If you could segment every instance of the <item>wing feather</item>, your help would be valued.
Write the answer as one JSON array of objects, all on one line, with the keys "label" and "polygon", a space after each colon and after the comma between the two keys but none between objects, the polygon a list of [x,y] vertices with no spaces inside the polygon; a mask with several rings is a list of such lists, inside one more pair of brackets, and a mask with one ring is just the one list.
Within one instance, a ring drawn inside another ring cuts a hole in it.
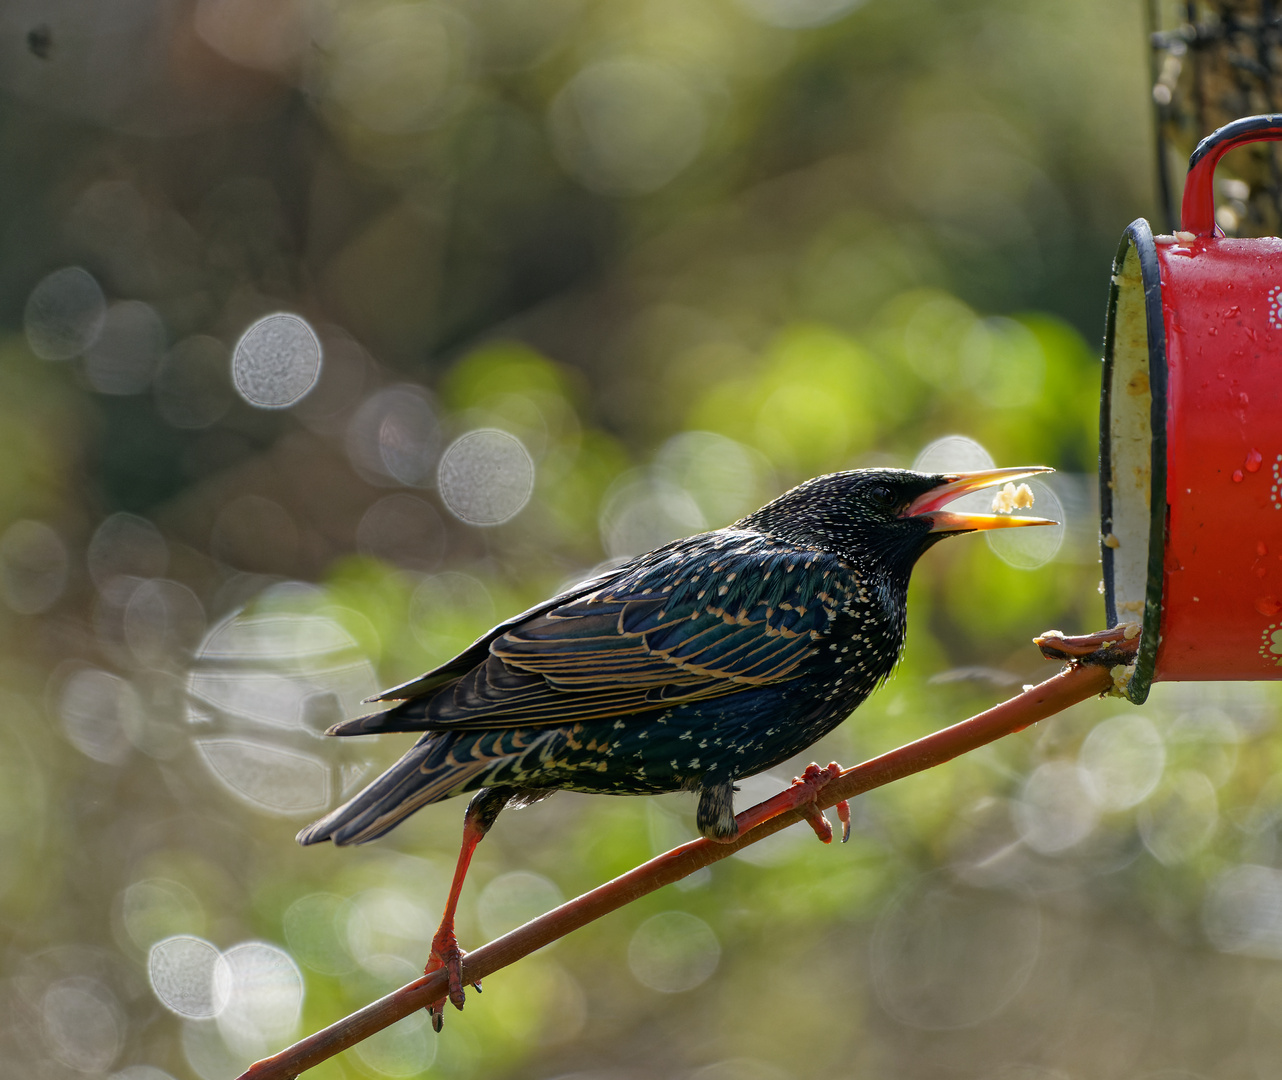
[{"label": "wing feather", "polygon": [[842,596],[858,587],[854,570],[834,556],[818,551],[799,551],[762,537],[731,554],[709,544],[691,550],[707,534],[636,561],[584,591],[575,590],[504,623],[451,662],[378,698],[407,697],[376,730],[470,729],[544,725],[616,717],[724,695],[756,685],[795,678],[822,641],[840,607]]}]

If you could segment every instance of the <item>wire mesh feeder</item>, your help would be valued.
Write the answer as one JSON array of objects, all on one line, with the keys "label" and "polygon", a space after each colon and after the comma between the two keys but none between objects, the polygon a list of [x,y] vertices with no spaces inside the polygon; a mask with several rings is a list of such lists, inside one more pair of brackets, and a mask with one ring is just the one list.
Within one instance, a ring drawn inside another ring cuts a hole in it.
[{"label": "wire mesh feeder", "polygon": [[[1211,132],[1242,116],[1282,112],[1282,14],[1275,0],[1196,0],[1189,2],[1150,0],[1153,98],[1157,117],[1158,173],[1164,232],[1178,228],[1180,189],[1186,164],[1197,143]],[[1219,202],[1215,220],[1226,236],[1278,236],[1282,229],[1282,150],[1273,144],[1257,142],[1233,154],[1216,185]]]}]

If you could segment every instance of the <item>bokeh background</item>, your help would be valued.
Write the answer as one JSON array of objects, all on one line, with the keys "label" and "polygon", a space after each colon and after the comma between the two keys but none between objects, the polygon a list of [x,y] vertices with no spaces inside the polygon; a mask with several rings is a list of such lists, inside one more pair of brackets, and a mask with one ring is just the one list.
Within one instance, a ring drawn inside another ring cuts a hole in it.
[{"label": "bokeh background", "polygon": [[[1115,0],[417,0],[8,0],[0,17],[0,1072],[41,1080],[218,1080],[414,977],[427,955],[459,840],[462,804],[431,807],[370,848],[300,850],[292,834],[401,753],[409,738],[338,744],[319,733],[373,692],[444,660],[489,626],[604,563],[733,519],[811,474],[864,464],[1055,465],[1037,503],[1066,522],[1028,546],[963,537],[931,551],[914,576],[905,660],[888,685],[809,757],[850,763],[968,715],[1051,673],[1028,639],[1048,627],[1082,633],[1102,627],[1094,493],[1099,353],[1111,255],[1126,223],[1157,211],[1145,9]],[[595,1080],[1266,1078],[1282,1075],[1282,736],[1268,685],[1159,686],[1147,706],[1092,701],[957,762],[859,799],[851,843],[827,849],[798,828],[651,896],[494,976],[437,1037],[421,1014],[315,1070],[317,1079],[567,1077]],[[562,796],[504,819],[480,848],[459,915],[462,944],[477,944],[693,835],[692,800]],[[789,767],[743,784],[744,805],[787,783]]]}]

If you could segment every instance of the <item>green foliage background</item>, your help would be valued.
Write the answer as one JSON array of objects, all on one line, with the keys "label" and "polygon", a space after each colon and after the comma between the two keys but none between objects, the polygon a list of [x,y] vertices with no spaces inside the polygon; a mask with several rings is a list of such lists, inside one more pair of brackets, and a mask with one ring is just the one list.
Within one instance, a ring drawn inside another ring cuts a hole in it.
[{"label": "green foliage background", "polygon": [[[265,618],[339,635],[344,664],[387,686],[443,661],[491,625],[638,542],[725,524],[808,475],[866,463],[908,464],[934,438],[964,433],[1004,464],[1053,464],[1066,478],[1067,539],[1054,562],[1016,570],[973,537],[933,550],[913,578],[908,649],[894,678],[812,756],[851,762],[955,721],[1050,673],[1027,640],[1046,627],[1085,632],[1102,626],[1093,503],[1100,343],[1111,253],[1125,224],[1153,210],[1145,29],[1137,2],[665,0],[309,0],[134,3],[101,24],[83,9],[9,9],[0,80],[0,670],[0,1052],[18,1076],[217,1079],[409,979],[424,960],[456,852],[462,805],[430,807],[372,848],[300,850],[291,836],[313,813],[272,812],[229,789],[206,765],[191,680],[215,663],[201,643],[228,619]],[[1031,1078],[1276,1076],[1282,1037],[1276,697],[1266,686],[1160,687],[1140,714],[1121,701],[1090,702],[975,755],[860,799],[851,844],[826,849],[798,831],[647,898],[491,979],[437,1039],[419,1020],[314,1072],[326,1077]],[[465,948],[694,835],[690,800],[563,796],[504,819],[478,852],[459,918]],[[429,473],[411,484],[361,463],[356,416],[378,391],[409,386],[426,403],[436,450],[463,432],[494,427],[519,437],[536,467],[532,499],[510,522],[481,528],[453,517]],[[91,360],[41,360],[23,335],[27,297],[47,273],[74,264],[91,272],[109,300],[149,304],[166,337],[154,384],[126,395],[96,390]],[[306,989],[298,1021],[267,1035],[173,1014],[158,999],[150,950],[177,934],[223,949],[258,940],[289,953]],[[235,395],[225,362],[200,394],[213,420],[177,427],[163,406],[163,372],[195,337],[224,358],[252,320],[280,309],[308,318],[326,350],[320,385],[293,409],[260,410]],[[1089,794],[1096,725],[1138,714],[1156,741],[1134,768],[1158,763],[1150,789],[1124,807]],[[394,760],[407,740],[340,748],[315,736],[316,719],[281,735],[265,719],[252,734],[337,776]],[[270,651],[217,671],[316,677]],[[13,529],[33,521],[56,537],[33,555]],[[692,961],[712,965],[690,989],[672,989]],[[789,778],[787,768],[740,795],[755,799]]]}]

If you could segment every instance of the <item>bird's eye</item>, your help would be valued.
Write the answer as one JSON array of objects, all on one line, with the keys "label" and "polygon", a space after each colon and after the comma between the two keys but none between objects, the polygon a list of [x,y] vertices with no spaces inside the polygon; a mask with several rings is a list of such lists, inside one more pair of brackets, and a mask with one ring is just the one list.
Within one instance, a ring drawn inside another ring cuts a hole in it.
[{"label": "bird's eye", "polygon": [[870,489],[869,494],[870,499],[880,506],[889,507],[894,504],[894,496],[890,489],[883,485],[878,485]]}]

